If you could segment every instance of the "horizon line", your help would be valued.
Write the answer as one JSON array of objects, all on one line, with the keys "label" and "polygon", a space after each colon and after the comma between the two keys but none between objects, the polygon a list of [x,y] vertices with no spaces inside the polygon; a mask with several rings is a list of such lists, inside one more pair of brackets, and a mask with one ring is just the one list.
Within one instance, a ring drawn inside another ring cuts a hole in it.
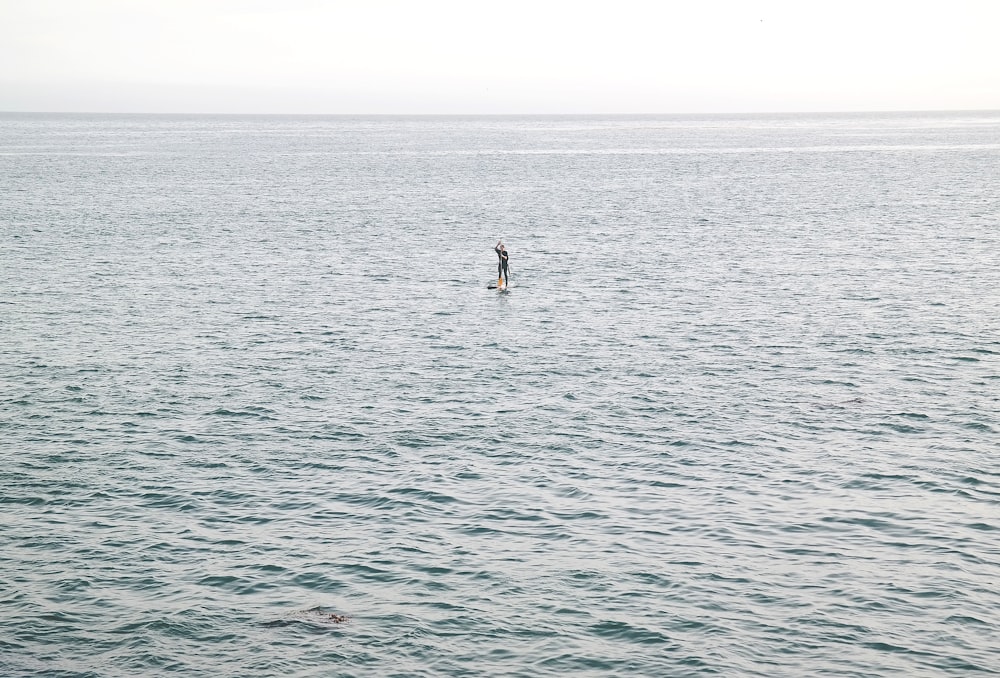
[{"label": "horizon line", "polygon": [[89,115],[156,116],[215,116],[320,117],[640,117],[661,116],[682,117],[705,116],[786,115],[914,114],[949,113],[1000,113],[1000,108],[973,108],[967,109],[936,108],[932,109],[886,109],[766,110],[676,112],[582,112],[439,112],[435,113],[397,112],[244,112],[166,111],[34,110],[0,110],[0,115]]}]

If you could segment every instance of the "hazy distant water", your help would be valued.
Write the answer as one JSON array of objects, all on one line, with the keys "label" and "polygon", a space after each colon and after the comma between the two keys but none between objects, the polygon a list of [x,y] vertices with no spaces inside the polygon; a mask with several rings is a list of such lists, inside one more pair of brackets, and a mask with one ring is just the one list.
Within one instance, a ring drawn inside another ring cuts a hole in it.
[{"label": "hazy distant water", "polygon": [[[1000,667],[1000,113],[760,117],[456,118],[0,116],[0,674],[7,676],[758,676],[989,675]],[[504,295],[485,288],[497,271],[492,247],[501,235],[510,248],[514,287]]]}]

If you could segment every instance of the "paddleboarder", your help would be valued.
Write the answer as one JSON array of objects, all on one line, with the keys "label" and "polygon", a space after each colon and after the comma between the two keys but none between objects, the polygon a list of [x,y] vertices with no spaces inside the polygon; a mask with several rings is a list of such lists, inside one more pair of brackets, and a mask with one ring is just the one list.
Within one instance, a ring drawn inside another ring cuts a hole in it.
[{"label": "paddleboarder", "polygon": [[508,253],[501,240],[498,242],[494,249],[498,256],[498,287],[501,287],[509,282],[508,259]]}]

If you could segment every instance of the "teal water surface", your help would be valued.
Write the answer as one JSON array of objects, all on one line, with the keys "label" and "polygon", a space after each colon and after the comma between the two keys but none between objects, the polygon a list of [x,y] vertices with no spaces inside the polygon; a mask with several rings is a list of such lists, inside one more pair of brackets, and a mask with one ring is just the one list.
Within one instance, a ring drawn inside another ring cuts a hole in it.
[{"label": "teal water surface", "polygon": [[[996,113],[702,117],[316,117],[0,115],[0,674],[7,676],[874,676],[968,676],[1000,673],[1000,114]],[[489,290],[501,236],[511,252],[511,290]]]}]

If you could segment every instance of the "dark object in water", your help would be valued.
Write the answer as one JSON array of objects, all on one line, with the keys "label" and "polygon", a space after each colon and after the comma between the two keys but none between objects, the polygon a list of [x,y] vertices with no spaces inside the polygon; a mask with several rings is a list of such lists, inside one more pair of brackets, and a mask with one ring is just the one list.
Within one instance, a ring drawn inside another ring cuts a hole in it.
[{"label": "dark object in water", "polygon": [[340,624],[348,621],[348,617],[330,612],[320,607],[316,607],[305,610],[301,610],[289,613],[280,619],[275,620],[263,623],[263,626],[270,628],[290,626],[299,623],[322,625]]}]

